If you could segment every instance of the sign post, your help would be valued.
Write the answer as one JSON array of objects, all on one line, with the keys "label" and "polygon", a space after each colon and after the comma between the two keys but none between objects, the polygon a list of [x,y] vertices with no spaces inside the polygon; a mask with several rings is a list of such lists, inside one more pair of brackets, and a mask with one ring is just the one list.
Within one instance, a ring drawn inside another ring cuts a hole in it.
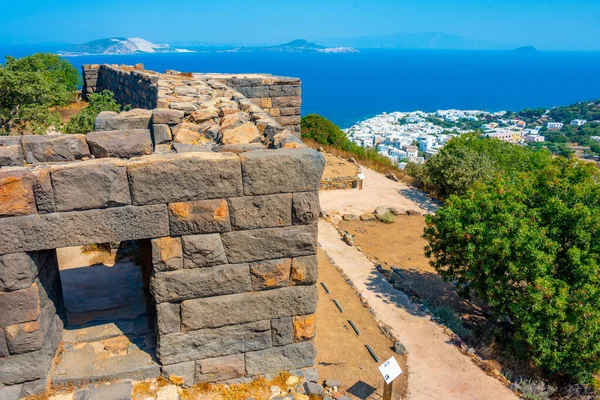
[{"label": "sign post", "polygon": [[384,381],[383,400],[392,400],[392,393],[393,381],[403,372],[394,357],[392,357],[379,366],[379,370],[383,377]]}]

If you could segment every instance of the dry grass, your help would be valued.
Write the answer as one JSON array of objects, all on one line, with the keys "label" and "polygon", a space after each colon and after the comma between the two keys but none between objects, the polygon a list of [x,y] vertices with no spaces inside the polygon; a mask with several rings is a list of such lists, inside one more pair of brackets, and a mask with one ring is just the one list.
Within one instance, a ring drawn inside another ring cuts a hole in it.
[{"label": "dry grass", "polygon": [[[227,385],[221,384],[199,383],[188,389],[183,389],[182,393],[181,400],[213,399],[242,400],[249,398],[264,399],[270,397],[270,386],[277,386],[281,388],[285,391],[287,387],[286,381],[292,374],[285,372],[270,380],[263,377],[259,377],[247,384],[241,384]],[[291,393],[294,393],[292,389]]]}]

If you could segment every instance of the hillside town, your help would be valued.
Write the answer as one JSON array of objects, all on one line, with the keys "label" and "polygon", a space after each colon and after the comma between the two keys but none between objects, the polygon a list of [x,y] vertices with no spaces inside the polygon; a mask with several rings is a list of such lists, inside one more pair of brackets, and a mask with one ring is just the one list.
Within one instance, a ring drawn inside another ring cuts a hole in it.
[{"label": "hillside town", "polygon": [[[437,153],[452,137],[477,130],[483,131],[484,135],[505,141],[524,145],[530,142],[545,142],[545,137],[539,133],[543,126],[527,127],[527,122],[516,118],[511,119],[505,118],[507,111],[501,111],[492,113],[479,110],[460,110],[450,109],[428,113],[421,111],[384,113],[358,123],[344,131],[352,141],[361,146],[367,148],[376,147],[379,153],[388,157],[402,168],[409,162],[422,163]],[[563,124],[555,122],[547,122],[547,128],[560,130]],[[572,123],[580,126],[586,122],[585,120],[576,120]]]}]

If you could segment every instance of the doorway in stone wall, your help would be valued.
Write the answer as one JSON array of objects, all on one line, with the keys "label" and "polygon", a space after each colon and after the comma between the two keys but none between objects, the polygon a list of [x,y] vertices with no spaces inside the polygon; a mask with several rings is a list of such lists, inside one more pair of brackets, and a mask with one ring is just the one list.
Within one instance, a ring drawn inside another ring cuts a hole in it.
[{"label": "doorway in stone wall", "polygon": [[151,268],[151,254],[149,239],[116,243],[104,243],[56,249],[62,285],[65,310],[65,328],[63,332],[63,345],[53,377],[53,384],[79,383],[125,378],[142,379],[159,376],[159,369],[155,354],[154,315],[150,300],[149,283]]}]

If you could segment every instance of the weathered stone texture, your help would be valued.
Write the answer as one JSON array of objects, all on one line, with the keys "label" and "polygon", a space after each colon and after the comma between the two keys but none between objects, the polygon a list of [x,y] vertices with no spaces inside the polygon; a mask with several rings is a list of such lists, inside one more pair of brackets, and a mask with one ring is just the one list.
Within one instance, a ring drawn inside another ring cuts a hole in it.
[{"label": "weathered stone texture", "polygon": [[9,353],[5,335],[3,328],[0,328],[0,358],[9,356]]},{"label": "weathered stone texture", "polygon": [[177,124],[181,122],[184,116],[184,112],[179,110],[166,109],[162,109],[154,109],[152,113],[152,120],[153,124],[164,124],[173,125]]},{"label": "weathered stone texture", "polygon": [[35,280],[38,274],[38,267],[36,264],[37,253],[15,253],[11,254],[0,255],[0,291],[12,291],[29,288]]},{"label": "weathered stone texture", "polygon": [[170,127],[166,124],[154,124],[152,134],[153,132],[153,136],[154,144],[157,145],[167,143],[172,140],[172,136]]},{"label": "weathered stone texture", "polygon": [[165,335],[167,334],[179,332],[181,323],[180,318],[180,303],[160,303],[156,305],[157,328],[160,335]]},{"label": "weathered stone texture", "polygon": [[113,131],[139,129],[148,129],[150,125],[150,120],[152,116],[152,110],[134,109],[129,111],[120,113],[110,112],[102,112],[96,117],[94,127],[96,131]]},{"label": "weathered stone texture", "polygon": [[163,364],[170,364],[216,357],[265,349],[271,347],[271,337],[270,320],[231,326],[227,326],[215,329],[205,329],[183,333],[177,333],[161,336],[159,340],[158,357]]},{"label": "weathered stone texture", "polygon": [[261,138],[260,133],[255,124],[248,122],[244,124],[237,127],[225,129],[219,133],[219,140],[221,144],[226,145],[240,144],[259,143]]},{"label": "weathered stone texture", "polygon": [[216,200],[204,200],[188,202],[182,202],[169,204],[169,214],[171,235],[184,235],[204,233],[222,232],[226,232],[231,230],[228,206],[226,200],[222,199]]},{"label": "weathered stone texture", "polygon": [[153,149],[151,135],[149,129],[132,129],[128,130],[99,131],[88,133],[86,137],[91,153],[97,158],[113,157],[126,158],[151,154]]},{"label": "weathered stone texture", "polygon": [[168,302],[245,292],[250,291],[250,277],[248,265],[242,264],[240,265],[225,265],[206,268],[180,270],[174,271],[156,273],[152,278],[151,283],[151,290],[157,302]]},{"label": "weathered stone texture", "polygon": [[281,318],[271,319],[271,330],[273,346],[281,346],[291,344],[294,342],[294,336],[292,322],[292,317],[285,317]]},{"label": "weathered stone texture", "polygon": [[290,259],[278,259],[274,260],[270,260],[253,263],[250,266],[250,270],[252,277],[252,290],[256,291],[283,287],[288,285],[292,260]]},{"label": "weathered stone texture", "polygon": [[129,162],[127,166],[133,202],[137,205],[176,202],[240,196],[242,192],[240,164],[238,156],[228,153],[186,153],[184,154],[143,157],[137,160]]},{"label": "weathered stone texture", "polygon": [[201,299],[196,299],[183,301],[181,313],[183,326],[189,330],[219,327],[229,325],[247,323],[261,320],[314,313],[316,309],[316,286],[305,286],[289,287],[265,291],[237,294]]},{"label": "weathered stone texture", "polygon": [[245,369],[244,354],[235,354],[232,355],[201,360],[197,362],[195,378],[197,383],[204,382],[216,382],[243,377],[245,374]]},{"label": "weathered stone texture", "polygon": [[259,375],[286,370],[308,367],[313,366],[316,355],[316,350],[313,342],[303,342],[285,346],[272,348],[260,351],[246,353],[246,373],[251,376]]},{"label": "weathered stone texture", "polygon": [[316,254],[316,244],[317,230],[316,225],[289,226],[288,227],[259,229],[244,231],[236,231],[222,234],[222,239],[228,259],[230,263],[239,263],[298,256]]},{"label": "weathered stone texture", "polygon": [[172,379],[173,377],[177,377],[183,380],[182,387],[186,388],[194,385],[195,380],[196,362],[194,361],[187,361],[189,362],[178,363],[176,364],[164,365],[161,367],[162,371],[162,376],[168,379]]},{"label": "weathered stone texture", "polygon": [[181,239],[172,237],[164,237],[151,240],[152,253],[153,267],[155,271],[165,271],[181,269],[183,268],[183,257]]},{"label": "weathered stone texture", "polygon": [[0,292],[0,310],[4,310],[0,314],[0,325],[5,327],[10,325],[33,321],[37,319],[40,313],[41,309],[38,284],[34,283],[29,288],[8,292]]},{"label": "weathered stone texture", "polygon": [[[94,243],[104,243],[147,238],[162,237],[169,235],[167,205],[153,205],[140,207],[130,206],[93,210],[23,216],[6,218],[0,218],[0,232],[3,232],[3,239],[0,243],[0,253],[6,253],[50,249]],[[30,232],[37,232],[33,236]]]},{"label": "weathered stone texture", "polygon": [[16,145],[14,146],[0,146],[0,167],[13,166],[23,166],[24,162],[23,151],[21,146]]},{"label": "weathered stone texture", "polygon": [[297,257],[292,259],[290,278],[290,285],[304,285],[316,283],[318,275],[318,264],[316,255]]},{"label": "weathered stone texture", "polygon": [[199,235],[183,236],[182,241],[184,259],[183,268],[194,268],[207,267],[217,265],[226,264],[227,260],[221,238],[219,234],[208,234],[204,235]]},{"label": "weathered stone texture", "polygon": [[310,315],[294,316],[293,319],[293,324],[294,338],[295,342],[308,340],[314,338],[316,331],[316,314],[308,314]]},{"label": "weathered stone texture", "polygon": [[52,184],[57,212],[121,206],[131,204],[125,161],[117,159],[108,159],[106,160],[92,160],[82,163],[74,163],[53,167],[51,171]]},{"label": "weathered stone texture", "polygon": [[320,205],[318,192],[313,192],[293,193],[293,220],[294,224],[307,224],[315,222],[318,220],[320,213]]},{"label": "weathered stone texture", "polygon": [[40,214],[56,212],[54,196],[50,172],[50,167],[44,167],[35,171],[36,177],[33,187],[37,208]]},{"label": "weathered stone texture", "polygon": [[244,183],[244,194],[249,195],[283,193],[291,192],[314,191],[318,189],[325,162],[323,155],[315,150],[307,148],[300,149],[285,149],[254,151],[240,154]]},{"label": "weathered stone texture", "polygon": [[35,201],[33,186],[35,179],[34,175],[27,168],[12,168],[5,171],[0,171],[0,217],[7,216],[13,216],[30,214],[37,212]]},{"label": "weathered stone texture", "polygon": [[55,309],[51,301],[45,305],[36,321],[26,322],[27,323],[16,324],[5,327],[7,344],[11,354],[19,354],[38,350],[42,348],[49,329],[53,326],[54,320],[57,318]]},{"label": "weathered stone texture", "polygon": [[84,135],[24,135],[22,140],[25,157],[27,163],[44,162],[59,162],[80,160],[90,156],[90,152]]},{"label": "weathered stone texture", "polygon": [[281,194],[261,196],[249,196],[233,198],[229,198],[229,203],[231,215],[231,223],[236,230],[275,227],[281,227],[291,225],[291,208],[292,194]]}]

